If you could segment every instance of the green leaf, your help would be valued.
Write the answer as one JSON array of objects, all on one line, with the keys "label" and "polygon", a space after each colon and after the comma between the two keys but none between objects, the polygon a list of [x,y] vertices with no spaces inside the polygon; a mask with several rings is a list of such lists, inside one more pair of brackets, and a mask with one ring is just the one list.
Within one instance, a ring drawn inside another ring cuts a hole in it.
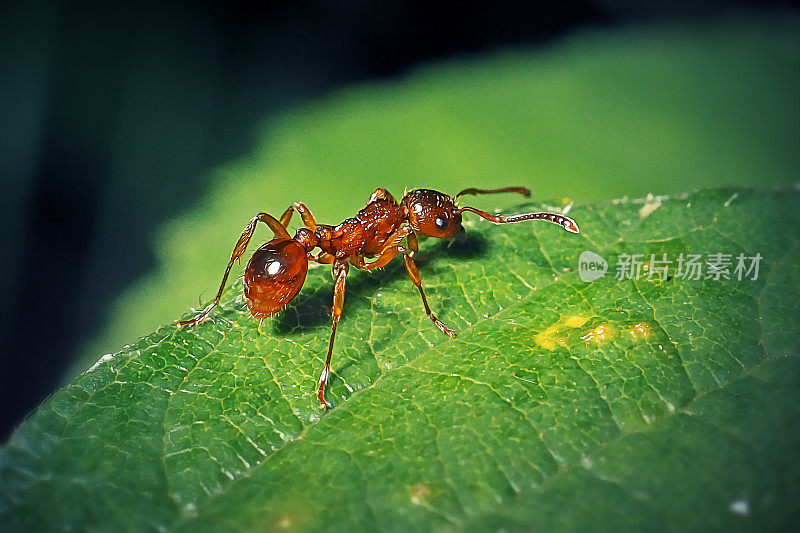
[{"label": "green leaf", "polygon": [[[377,186],[400,195],[405,187],[429,187],[452,194],[466,187],[529,186],[538,198],[570,198],[587,200],[679,193],[689,189],[725,186],[790,186],[800,174],[796,139],[800,138],[800,109],[796,92],[800,82],[800,26],[796,17],[752,18],[577,33],[542,49],[500,50],[478,58],[427,65],[391,82],[350,87],[297,107],[278,117],[269,118],[240,158],[211,173],[208,193],[200,204],[167,225],[155,245],[156,269],[150,276],[133,283],[109,311],[107,331],[89,345],[70,378],[89,367],[100,354],[116,350],[199,303],[200,292],[210,298],[232,247],[231,240],[258,211],[279,214],[294,201],[304,201],[320,221],[335,223],[351,216]],[[107,227],[114,228],[115,213],[109,213]],[[143,154],[137,150],[128,158],[138,162]]]},{"label": "green leaf", "polygon": [[[617,529],[757,529],[798,526],[800,429],[800,269],[800,192],[707,191],[673,197],[576,205],[569,214],[581,225],[581,235],[570,235],[547,223],[493,226],[480,220],[469,225],[467,240],[450,244],[430,239],[422,243],[421,276],[433,309],[460,336],[450,341],[431,324],[399,262],[377,273],[351,271],[333,362],[334,371],[327,397],[335,408],[322,414],[313,394],[327,344],[332,286],[327,268],[313,270],[301,295],[284,313],[259,328],[242,307],[239,282],[226,293],[224,306],[211,322],[186,331],[167,325],[93,368],[49,399],[16,433],[0,454],[0,523],[11,530],[175,530],[179,531],[354,530]],[[731,279],[664,279],[644,269],[638,280],[615,279],[619,254],[676,258],[681,254],[732,254]],[[578,258],[585,249],[600,254],[611,264],[606,276],[590,283],[579,280]],[[734,270],[738,253],[750,257],[762,255],[758,278],[738,280]]]}]

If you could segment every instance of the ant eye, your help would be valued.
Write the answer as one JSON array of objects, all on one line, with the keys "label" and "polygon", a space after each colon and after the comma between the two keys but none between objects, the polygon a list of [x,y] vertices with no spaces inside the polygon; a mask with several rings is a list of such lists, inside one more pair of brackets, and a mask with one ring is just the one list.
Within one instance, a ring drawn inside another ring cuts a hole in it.
[{"label": "ant eye", "polygon": [[438,228],[443,230],[447,227],[448,223],[448,222],[447,218],[443,217],[440,216],[435,219],[435,224]]}]

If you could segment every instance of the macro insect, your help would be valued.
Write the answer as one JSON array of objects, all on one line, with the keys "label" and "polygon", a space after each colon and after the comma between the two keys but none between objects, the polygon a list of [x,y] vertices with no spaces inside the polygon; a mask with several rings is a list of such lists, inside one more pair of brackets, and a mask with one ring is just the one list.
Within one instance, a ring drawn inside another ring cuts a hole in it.
[{"label": "macro insect", "polygon": [[[310,210],[301,202],[293,203],[278,220],[266,213],[260,213],[250,220],[235,245],[215,299],[193,318],[179,322],[178,327],[192,327],[208,319],[210,312],[218,305],[232,266],[244,253],[259,221],[264,223],[274,232],[274,238],[257,249],[247,264],[244,275],[244,295],[247,306],[254,317],[262,320],[284,309],[299,292],[305,280],[309,261],[331,265],[335,282],[332,310],[332,329],[325,363],[319,379],[317,393],[321,410],[330,407],[325,397],[336,331],[343,309],[346,279],[350,265],[358,269],[371,270],[385,266],[397,255],[402,255],[408,276],[419,291],[425,312],[440,331],[454,339],[456,333],[446,326],[432,313],[425,295],[414,259],[418,249],[417,235],[449,239],[463,232],[462,213],[471,212],[496,224],[514,223],[531,220],[541,220],[553,223],[572,233],[579,233],[578,225],[564,214],[537,212],[506,216],[491,214],[469,206],[457,207],[460,196],[510,192],[530,197],[530,191],[522,186],[488,190],[468,188],[452,197],[432,189],[416,189],[408,191],[399,203],[383,188],[376,189],[363,209],[336,226],[318,224]],[[291,237],[286,228],[296,210],[304,225]]]}]

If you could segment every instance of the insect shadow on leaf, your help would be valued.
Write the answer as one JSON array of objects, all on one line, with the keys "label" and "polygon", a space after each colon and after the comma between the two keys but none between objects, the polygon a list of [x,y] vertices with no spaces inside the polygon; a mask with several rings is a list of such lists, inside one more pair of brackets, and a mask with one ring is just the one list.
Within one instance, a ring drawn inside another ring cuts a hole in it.
[{"label": "insect shadow on leaf", "polygon": [[[327,283],[315,291],[301,292],[288,308],[276,316],[273,322],[275,333],[281,335],[299,334],[311,328],[328,325],[330,321],[330,304],[334,289],[333,283]],[[385,268],[374,272],[357,272],[348,282],[347,311],[356,313],[368,305],[369,299],[360,296],[374,295],[379,288],[393,284],[390,290],[404,290],[413,291],[414,286],[408,282],[405,268],[399,263],[393,263]],[[451,241],[438,241],[435,245],[421,249],[417,261],[423,270],[435,270],[438,264],[444,264],[451,260],[474,259],[487,255],[489,248],[488,241],[481,234],[470,233],[461,235]],[[393,283],[400,280],[404,283]]]}]

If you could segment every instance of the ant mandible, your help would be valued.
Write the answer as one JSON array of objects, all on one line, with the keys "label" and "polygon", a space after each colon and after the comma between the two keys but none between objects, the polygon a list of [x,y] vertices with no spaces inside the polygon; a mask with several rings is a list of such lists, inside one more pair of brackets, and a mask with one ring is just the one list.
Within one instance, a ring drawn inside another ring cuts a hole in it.
[{"label": "ant mandible", "polygon": [[[322,264],[331,264],[335,282],[332,311],[332,329],[325,364],[320,377],[317,392],[321,410],[331,406],[324,398],[337,325],[342,313],[345,291],[345,282],[350,264],[359,269],[371,270],[385,266],[398,254],[402,254],[408,276],[419,291],[425,311],[438,329],[453,339],[456,333],[443,324],[432,312],[428,304],[414,260],[418,247],[417,234],[450,239],[464,231],[461,221],[463,211],[471,212],[496,224],[513,223],[531,220],[544,220],[558,225],[569,232],[578,233],[579,229],[572,219],[561,214],[538,212],[507,216],[492,214],[470,207],[456,207],[460,196],[509,192],[530,196],[530,191],[522,186],[488,190],[468,188],[451,197],[431,189],[415,189],[408,192],[399,203],[383,187],[375,190],[364,209],[336,226],[318,224],[304,203],[296,202],[285,211],[279,220],[266,213],[261,213],[251,219],[236,243],[214,301],[192,319],[178,322],[179,327],[196,325],[206,320],[212,310],[218,304],[234,261],[241,259],[259,221],[266,223],[274,234],[274,238],[257,249],[247,264],[244,275],[244,294],[247,305],[254,318],[263,319],[283,310],[299,292],[306,278],[309,260]],[[290,237],[287,227],[295,210],[299,213],[305,227],[298,229],[294,237]],[[368,263],[364,258],[376,258]]]}]

